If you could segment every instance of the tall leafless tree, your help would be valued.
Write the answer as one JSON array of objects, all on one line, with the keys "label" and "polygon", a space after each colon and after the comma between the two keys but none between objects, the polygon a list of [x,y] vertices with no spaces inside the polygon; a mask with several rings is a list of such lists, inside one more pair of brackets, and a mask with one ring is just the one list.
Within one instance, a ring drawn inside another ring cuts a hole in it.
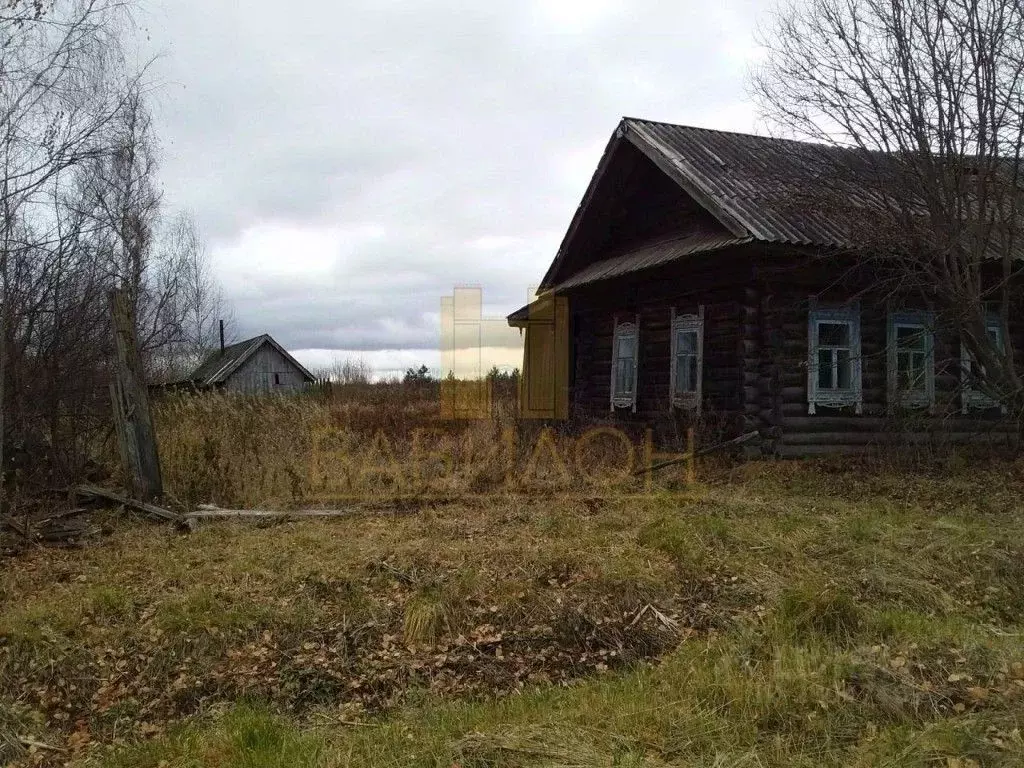
[{"label": "tall leafless tree", "polygon": [[[76,168],[105,151],[104,133],[123,108],[127,77],[118,37],[125,20],[122,6],[113,0],[69,0],[49,3],[13,1],[0,12],[0,437],[0,467],[5,466],[3,448],[13,434],[24,433],[33,419],[15,407],[24,390],[23,373],[14,364],[15,358],[41,360],[40,349],[34,346],[41,318],[60,312],[56,297],[65,295],[70,281],[65,268],[81,254],[71,254],[71,243],[82,243],[82,221],[69,221],[63,209],[63,188],[73,181]],[[10,424],[12,413],[20,423]]]},{"label": "tall leafless tree", "polygon": [[88,216],[93,223],[100,257],[111,281],[127,291],[135,314],[140,324],[140,342],[145,349],[158,343],[167,332],[159,305],[147,296],[147,277],[151,269],[154,252],[154,241],[160,213],[161,196],[156,187],[157,149],[151,118],[145,104],[141,86],[132,83],[120,110],[108,127],[106,150],[90,160],[79,175],[83,185],[82,196]]},{"label": "tall leafless tree", "polygon": [[173,343],[164,346],[160,353],[163,364],[162,376],[173,379],[184,376],[208,355],[216,351],[220,343],[220,328],[223,321],[225,338],[229,343],[232,338],[234,321],[233,313],[213,272],[209,253],[193,216],[188,212],[181,212],[169,221],[163,231],[159,246],[161,254],[161,273],[168,276],[167,282],[173,284],[174,292],[169,301],[176,319],[176,333]]},{"label": "tall leafless tree", "polygon": [[111,150],[91,160],[83,175],[89,216],[95,225],[103,262],[111,280],[128,291],[137,320],[141,350],[152,374],[162,378],[183,373],[216,344],[219,319],[230,321],[221,289],[213,276],[206,247],[191,214],[184,212],[168,220],[163,217],[161,196],[157,190],[158,146],[142,89],[133,84],[120,115],[112,122]]},{"label": "tall leafless tree", "polygon": [[1024,413],[1024,386],[1011,347],[986,333],[991,312],[997,316],[1003,340],[1009,339],[1009,322],[1021,295],[1021,158],[1024,147],[1024,5],[1018,0],[807,0],[780,9],[763,41],[766,56],[753,78],[753,87],[765,117],[791,135],[855,151],[831,154],[857,166],[860,181],[870,170],[871,192],[854,205],[844,194],[848,168],[821,168],[821,175],[836,180],[834,205],[863,209],[851,217],[859,230],[855,235],[877,262],[878,274],[903,293],[913,289],[938,310],[980,366],[972,366],[973,383],[1020,414]]},{"label": "tall leafless tree", "polygon": [[330,363],[317,369],[315,373],[318,379],[324,379],[333,383],[345,385],[356,384],[368,384],[372,382],[374,377],[374,371],[371,365],[362,358],[347,358],[335,357]]},{"label": "tall leafless tree", "polygon": [[125,0],[7,0],[0,11],[0,469],[13,464],[3,450],[22,443],[52,472],[74,475],[110,418],[108,387],[111,341],[106,294],[112,288],[127,288],[133,297],[140,336],[151,359],[157,360],[185,337],[198,238],[186,249],[165,246],[156,172],[158,149],[139,71],[131,68],[120,42],[132,33]]}]

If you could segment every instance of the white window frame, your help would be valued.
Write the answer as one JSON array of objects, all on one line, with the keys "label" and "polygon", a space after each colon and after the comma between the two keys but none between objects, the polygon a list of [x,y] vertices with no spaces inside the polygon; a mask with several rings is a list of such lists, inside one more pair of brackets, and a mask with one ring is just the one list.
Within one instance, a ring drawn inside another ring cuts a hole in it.
[{"label": "white window frame", "polygon": [[[961,412],[966,415],[971,409],[988,409],[1000,407],[1003,413],[1007,411],[1006,407],[985,393],[970,386],[972,376],[973,360],[966,344],[961,338]],[[1001,323],[997,317],[987,317],[986,322],[986,333],[992,331],[996,332],[998,348],[1003,352],[1006,343]]]},{"label": "white window frame", "polygon": [[[639,315],[632,321],[621,321],[616,317],[612,347],[610,388],[610,410],[614,412],[615,408],[629,408],[636,413],[638,375],[640,350],[639,333]],[[616,391],[618,354],[620,344],[623,339],[633,339],[634,345],[632,393],[620,393]]]},{"label": "white window frame", "polygon": [[[839,408],[852,406],[858,415],[862,414],[863,408],[860,319],[860,302],[853,302],[839,306],[819,306],[815,298],[811,296],[808,320],[808,376],[807,383],[808,413],[814,416],[817,407]],[[820,324],[846,324],[849,329],[850,372],[851,386],[847,389],[820,389],[818,385],[818,374],[819,328]]]},{"label": "white window frame", "polygon": [[[697,314],[686,314],[676,315],[676,309],[672,307],[671,322],[670,387],[669,397],[671,406],[676,408],[699,411],[702,404],[704,320],[704,305],[699,305]],[[678,342],[679,335],[685,333],[696,333],[696,374],[695,389],[687,392],[677,392],[676,383],[678,364],[677,358],[679,353]]]},{"label": "white window frame", "polygon": [[[935,314],[931,312],[914,310],[901,310],[887,313],[887,387],[890,409],[901,407],[933,409],[935,404],[935,375],[934,342]],[[924,390],[899,391],[898,362],[898,330],[902,328],[910,328],[918,331],[922,334],[924,342]]]}]

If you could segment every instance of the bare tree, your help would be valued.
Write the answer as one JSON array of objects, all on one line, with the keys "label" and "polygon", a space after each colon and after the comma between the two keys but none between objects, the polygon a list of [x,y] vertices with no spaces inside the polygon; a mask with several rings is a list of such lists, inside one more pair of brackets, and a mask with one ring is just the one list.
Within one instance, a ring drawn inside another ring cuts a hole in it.
[{"label": "bare tree", "polygon": [[0,150],[3,161],[0,194],[8,230],[12,223],[11,217],[32,201],[32,196],[63,172],[103,152],[106,146],[99,138],[114,119],[122,113],[126,97],[124,62],[118,37],[125,24],[124,6],[114,0],[71,0],[49,3],[14,1],[0,17]]},{"label": "bare tree", "polygon": [[49,471],[73,476],[111,417],[108,391],[111,339],[106,296],[111,288],[128,289],[147,361],[165,361],[177,347],[209,337],[209,321],[196,318],[219,300],[196,228],[173,223],[166,238],[157,176],[159,150],[140,72],[131,69],[120,43],[131,31],[128,3],[123,0],[7,0],[0,11],[0,468],[10,468],[4,447],[20,446]]},{"label": "bare tree", "polygon": [[[1009,322],[1020,295],[1020,165],[1024,139],[1024,4],[1016,0],[810,0],[781,9],[764,40],[767,56],[752,83],[765,116],[792,135],[854,151],[830,154],[838,166],[819,169],[819,175],[834,182],[834,205],[847,207],[859,242],[866,245],[880,276],[894,291],[914,291],[936,307],[978,363],[970,370],[977,387],[1024,415],[1024,387],[1009,340]],[[852,169],[859,180],[872,179],[871,189],[854,199],[846,194]],[[1000,334],[989,334],[991,312],[998,318]]]},{"label": "bare tree", "polygon": [[137,322],[141,348],[150,373],[165,379],[185,372],[218,342],[219,320],[228,319],[222,292],[213,276],[206,248],[191,215],[185,212],[166,222],[161,216],[161,197],[156,188],[158,145],[141,88],[133,84],[122,111],[112,125],[112,149],[91,161],[85,177],[89,215],[96,225],[100,253],[111,282],[128,290]]},{"label": "bare tree", "polygon": [[331,363],[318,369],[316,373],[317,377],[326,379],[331,382],[344,385],[353,384],[370,384],[373,379],[373,367],[362,358],[344,358],[336,357]]},{"label": "bare tree", "polygon": [[[63,382],[81,384],[86,377],[68,380],[67,371],[54,371],[54,354],[63,349],[74,359],[74,350],[63,342],[70,336],[92,327],[93,315],[74,328],[69,324],[78,314],[68,302],[87,309],[79,300],[96,287],[95,250],[90,247],[87,221],[66,206],[68,189],[74,186],[79,167],[108,150],[107,129],[122,111],[129,81],[118,39],[126,20],[123,6],[115,0],[65,0],[45,3],[14,0],[0,10],[0,468],[8,466],[3,447],[40,431],[45,407],[29,394],[28,383],[41,384],[32,374],[64,375]],[[64,396],[48,403],[53,419],[57,419],[70,402]]]},{"label": "bare tree", "polygon": [[208,252],[192,215],[186,211],[166,221],[161,216],[161,196],[157,190],[159,148],[141,85],[131,83],[122,109],[110,126],[111,149],[91,160],[84,175],[89,217],[95,222],[101,256],[111,282],[128,290],[137,322],[141,349],[151,377],[169,381],[185,375],[219,344],[220,320],[230,326],[232,319],[221,289],[213,275]]},{"label": "bare tree", "polygon": [[152,347],[167,331],[155,326],[162,325],[159,312],[150,311],[154,302],[147,297],[146,279],[150,270],[161,199],[156,187],[157,149],[150,116],[140,86],[133,84],[126,96],[122,109],[111,122],[106,140],[110,144],[105,151],[92,158],[80,174],[86,211],[93,223],[100,257],[112,283],[127,290],[135,315],[140,319],[140,340],[144,348]]},{"label": "bare tree", "polygon": [[234,316],[213,273],[208,251],[193,216],[188,212],[181,212],[169,222],[160,246],[162,271],[172,277],[175,291],[173,304],[178,322],[176,339],[163,353],[167,365],[163,375],[173,378],[182,376],[201,362],[205,357],[218,349],[220,342],[220,323],[224,323],[225,339],[229,344],[233,336]]},{"label": "bare tree", "polygon": [[107,294],[112,287],[129,290],[146,358],[155,364],[172,358],[177,348],[210,344],[212,314],[225,314],[197,229],[183,219],[163,223],[157,175],[159,150],[140,73],[129,65],[120,44],[131,32],[127,0],[6,0],[0,9],[0,470],[11,468],[11,447],[30,454],[43,475],[75,476],[111,421],[109,394],[111,342]]}]

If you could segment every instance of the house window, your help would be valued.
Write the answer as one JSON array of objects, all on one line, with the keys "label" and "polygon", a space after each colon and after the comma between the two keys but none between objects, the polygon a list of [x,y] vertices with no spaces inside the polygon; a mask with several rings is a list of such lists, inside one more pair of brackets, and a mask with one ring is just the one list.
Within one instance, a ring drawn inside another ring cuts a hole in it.
[{"label": "house window", "polygon": [[280,385],[281,383],[280,378],[280,374],[276,372],[274,374],[274,384],[276,385]]},{"label": "house window", "polygon": [[858,303],[837,307],[821,308],[812,298],[809,316],[808,401],[808,413],[815,414],[817,407],[839,408],[853,406],[857,415],[862,412],[860,329],[860,315]]},{"label": "house window", "polygon": [[676,407],[692,409],[699,409],[701,401],[703,370],[703,305],[696,315],[676,315],[673,308],[671,328],[671,359],[670,386],[671,404]]},{"label": "house window", "polygon": [[636,402],[638,347],[638,322],[616,322],[613,339],[613,347],[611,381],[611,409],[620,408],[630,408],[635,412]]},{"label": "house window", "polygon": [[[978,379],[984,379],[985,375],[984,367],[977,363],[964,342],[961,340],[962,393],[961,400],[962,412],[966,413],[972,408],[983,409],[999,407],[999,402],[987,394],[972,386],[972,382]],[[997,318],[992,317],[986,321],[986,332],[989,341],[1000,354],[1004,351],[1004,340],[1001,325]]]},{"label": "house window", "polygon": [[889,314],[887,328],[887,362],[888,400],[891,406],[930,407],[934,404],[935,390],[934,357],[934,315],[926,312],[898,312]]}]

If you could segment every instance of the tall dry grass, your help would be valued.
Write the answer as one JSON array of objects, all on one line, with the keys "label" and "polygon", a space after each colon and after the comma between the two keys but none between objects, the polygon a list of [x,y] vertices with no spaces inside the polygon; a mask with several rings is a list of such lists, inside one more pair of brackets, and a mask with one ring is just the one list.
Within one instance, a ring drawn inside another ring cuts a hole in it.
[{"label": "tall dry grass", "polygon": [[490,419],[444,420],[433,390],[390,383],[333,388],[330,397],[312,394],[272,397],[215,393],[169,396],[157,403],[155,417],[165,485],[170,496],[187,507],[209,502],[223,507],[316,505],[353,499],[374,500],[430,496],[447,497],[506,492],[590,492],[640,488],[639,481],[628,476],[628,469],[640,465],[645,449],[641,438],[624,436],[605,429],[580,440],[580,435],[517,421],[511,397],[495,398]]}]

